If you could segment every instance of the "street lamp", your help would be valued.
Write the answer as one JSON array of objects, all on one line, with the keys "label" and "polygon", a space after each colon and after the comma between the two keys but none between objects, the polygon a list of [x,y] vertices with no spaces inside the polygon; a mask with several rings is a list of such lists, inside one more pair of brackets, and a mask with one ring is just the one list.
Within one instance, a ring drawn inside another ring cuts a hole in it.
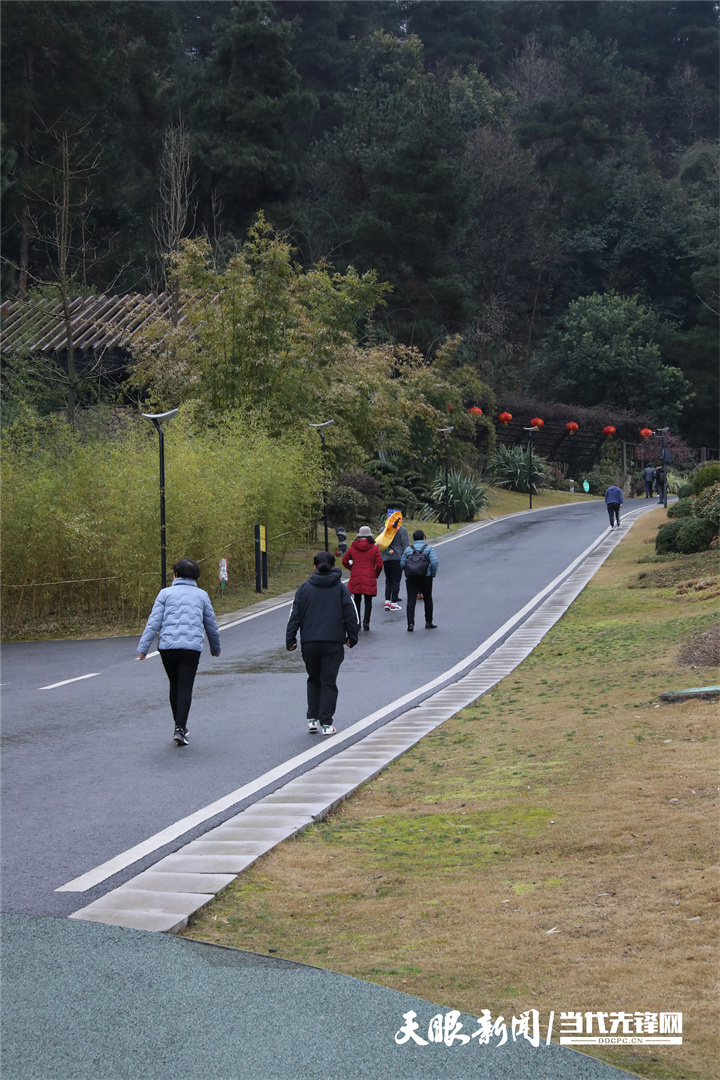
[{"label": "street lamp", "polygon": [[333,424],[334,420],[331,419],[325,422],[316,424],[312,423],[309,425],[316,429],[320,435],[321,445],[323,488],[322,494],[323,504],[324,533],[325,551],[329,551],[327,507],[326,482],[325,443],[324,430]]},{"label": "street lamp", "polygon": [[529,509],[532,509],[532,458],[533,434],[537,431],[544,425],[544,421],[539,418],[532,418],[530,427],[523,427],[528,433],[529,442],[528,443],[528,477],[529,499]]},{"label": "street lamp", "polygon": [[448,455],[449,434],[454,430],[454,425],[446,428],[438,429],[438,433],[445,433],[445,506],[446,526],[449,531],[450,525],[449,492],[449,478]]},{"label": "street lamp", "polygon": [[177,408],[161,414],[142,414],[143,417],[152,421],[159,435],[160,498],[161,544],[161,587],[165,588],[167,583],[166,578],[166,535],[165,512],[165,482],[164,459],[164,437],[162,427],[163,422],[170,420],[176,416],[179,410]]}]

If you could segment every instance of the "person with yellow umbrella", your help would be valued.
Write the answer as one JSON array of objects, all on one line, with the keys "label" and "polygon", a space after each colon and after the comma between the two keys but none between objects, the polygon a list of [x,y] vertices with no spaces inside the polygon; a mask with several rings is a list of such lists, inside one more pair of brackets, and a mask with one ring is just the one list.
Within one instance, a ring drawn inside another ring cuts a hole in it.
[{"label": "person with yellow umbrella", "polygon": [[410,544],[408,533],[402,523],[402,514],[400,510],[389,509],[383,530],[375,540],[382,554],[383,564],[385,575],[385,610],[397,611],[402,609],[399,600],[399,594],[402,577],[402,570],[400,562],[403,553]]}]

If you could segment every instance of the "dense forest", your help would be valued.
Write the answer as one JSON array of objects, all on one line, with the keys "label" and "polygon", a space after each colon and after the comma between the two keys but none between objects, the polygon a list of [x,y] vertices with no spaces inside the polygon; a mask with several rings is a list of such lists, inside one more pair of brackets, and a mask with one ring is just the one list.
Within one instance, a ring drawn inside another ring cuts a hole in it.
[{"label": "dense forest", "polygon": [[717,447],[718,5],[705,0],[572,2],[388,0],[198,0],[147,2],[12,1],[2,3],[2,282],[4,299],[33,297],[61,277],[74,295],[163,291],[173,284],[167,256],[179,252],[186,279],[193,251],[183,241],[204,245],[219,276],[248,245],[249,229],[280,253],[299,287],[318,288],[357,306],[355,345],[416,350],[430,365],[439,354],[447,380],[490,388],[497,401],[517,398],[632,411],[669,424],[692,445]]}]

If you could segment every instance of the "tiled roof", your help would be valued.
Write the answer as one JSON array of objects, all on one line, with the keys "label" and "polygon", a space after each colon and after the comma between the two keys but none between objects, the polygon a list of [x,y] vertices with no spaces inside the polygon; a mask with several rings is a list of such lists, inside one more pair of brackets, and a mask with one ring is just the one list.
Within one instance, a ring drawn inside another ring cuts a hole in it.
[{"label": "tiled roof", "polygon": [[[72,334],[74,349],[82,353],[122,347],[148,322],[159,317],[169,317],[173,300],[167,293],[160,294],[86,297],[74,299],[71,303]],[[2,353],[22,347],[47,355],[67,350],[67,335],[62,305],[59,300],[30,299],[6,301],[2,305]]]}]

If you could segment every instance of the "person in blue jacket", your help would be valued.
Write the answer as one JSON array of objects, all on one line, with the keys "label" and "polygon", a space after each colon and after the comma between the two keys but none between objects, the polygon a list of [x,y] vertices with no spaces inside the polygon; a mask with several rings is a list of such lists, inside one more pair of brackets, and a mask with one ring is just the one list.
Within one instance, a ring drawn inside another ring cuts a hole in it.
[{"label": "person in blue jacket", "polygon": [[623,494],[621,489],[615,485],[611,485],[606,491],[605,496],[605,500],[608,512],[611,529],[615,527],[615,522],[617,522],[617,527],[620,528],[620,519],[619,510],[623,503]]},{"label": "person in blue jacket", "polygon": [[213,656],[220,656],[221,648],[218,626],[209,595],[196,585],[201,572],[198,563],[186,557],[173,564],[174,579],[170,587],[162,589],[157,596],[137,649],[140,661],[145,659],[156,634],[159,633],[158,649],[170,684],[169,696],[175,727],[173,738],[178,747],[188,745],[187,726],[194,682],[206,631]]},{"label": "person in blue jacket", "polygon": [[425,611],[425,629],[437,629],[433,621],[433,600],[432,591],[433,581],[438,569],[438,560],[433,547],[426,542],[424,531],[418,529],[413,532],[413,544],[405,549],[401,558],[401,568],[405,570],[407,594],[407,631],[414,631],[415,606],[419,595],[423,596]]}]

